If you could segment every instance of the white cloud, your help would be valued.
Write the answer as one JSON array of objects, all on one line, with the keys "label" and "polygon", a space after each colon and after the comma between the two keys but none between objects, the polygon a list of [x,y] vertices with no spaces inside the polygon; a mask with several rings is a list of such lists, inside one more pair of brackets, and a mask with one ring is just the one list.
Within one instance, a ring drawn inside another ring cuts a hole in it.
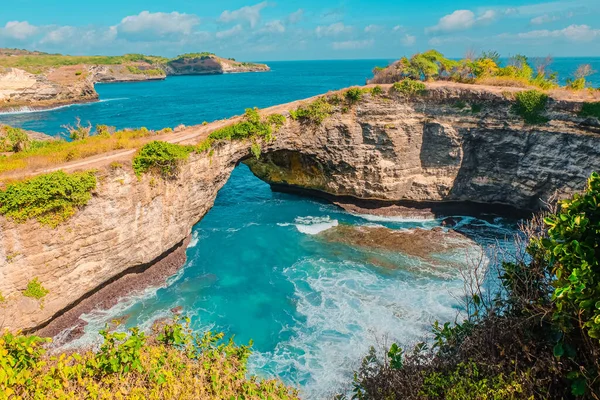
[{"label": "white cloud", "polygon": [[318,26],[315,30],[316,35],[319,37],[333,36],[337,36],[343,34],[349,33],[352,31],[352,27],[346,26],[343,22],[339,22],[326,26]]},{"label": "white cloud", "polygon": [[440,19],[437,25],[427,28],[426,29],[426,33],[444,33],[462,31],[469,29],[476,25],[481,25],[489,23],[496,19],[497,15],[497,12],[493,10],[487,10],[478,16],[473,12],[469,10],[457,10],[452,13],[445,16]]},{"label": "white cloud", "polygon": [[261,32],[274,33],[282,33],[286,31],[285,27],[281,21],[279,20],[275,20],[267,23],[264,26],[261,30]]},{"label": "white cloud", "polygon": [[259,22],[261,17],[260,14],[262,10],[270,4],[265,1],[252,6],[246,6],[241,8],[237,10],[231,11],[227,10],[222,13],[219,19],[220,22],[224,22],[226,23],[239,20],[246,21],[250,24],[251,27],[255,27]]},{"label": "white cloud", "polygon": [[68,41],[76,36],[77,29],[71,26],[62,26],[47,33],[40,41],[41,44],[51,44],[55,45],[57,44],[61,44]]},{"label": "white cloud", "polygon": [[594,29],[587,25],[571,25],[563,29],[555,30],[537,30],[515,34],[504,34],[499,37],[506,38],[529,39],[560,38],[561,38],[576,42],[588,42],[593,41],[598,38],[600,38],[600,29]]},{"label": "white cloud", "polygon": [[365,27],[364,30],[365,33],[374,33],[381,32],[383,29],[383,27],[379,25],[372,24]]},{"label": "white cloud", "polygon": [[295,24],[299,22],[303,19],[304,15],[304,10],[302,9],[300,9],[295,12],[291,13],[287,18],[287,22],[291,24]]},{"label": "white cloud", "polygon": [[415,44],[416,42],[416,37],[412,35],[406,34],[401,38],[400,42],[404,45],[407,46],[411,46]]},{"label": "white cloud", "polygon": [[338,50],[361,49],[365,48],[370,47],[374,44],[374,40],[354,40],[356,41],[351,41],[333,42],[332,45],[333,49]]},{"label": "white cloud", "polygon": [[560,19],[558,16],[551,16],[547,14],[544,14],[544,15],[536,17],[531,19],[530,22],[533,25],[540,25],[552,22],[557,21]]},{"label": "white cloud", "polygon": [[403,26],[399,25],[396,25],[392,30],[395,32],[402,32],[406,30]]},{"label": "white cloud", "polygon": [[224,31],[220,31],[216,33],[216,38],[221,39],[228,38],[236,35],[242,32],[243,28],[241,24],[238,24],[232,28]]},{"label": "white cloud", "polygon": [[8,21],[4,27],[5,28],[0,28],[0,35],[9,37],[13,39],[22,40],[26,39],[34,35],[38,32],[38,28],[30,24],[26,21]]},{"label": "white cloud", "polygon": [[195,15],[175,12],[167,13],[160,12],[152,13],[143,10],[140,14],[125,17],[117,26],[118,33],[127,36],[137,36],[141,38],[150,39],[149,35],[161,37],[177,35],[188,35],[192,33],[194,28],[200,23],[199,17]]}]

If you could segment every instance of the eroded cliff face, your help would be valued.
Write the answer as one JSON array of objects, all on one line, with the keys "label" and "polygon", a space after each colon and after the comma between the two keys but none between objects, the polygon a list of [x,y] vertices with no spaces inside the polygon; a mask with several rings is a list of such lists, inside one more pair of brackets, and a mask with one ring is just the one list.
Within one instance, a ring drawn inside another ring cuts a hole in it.
[{"label": "eroded cliff face", "polygon": [[[97,287],[134,266],[149,264],[174,247],[190,234],[192,226],[210,209],[217,194],[238,162],[245,159],[256,174],[269,182],[316,190],[336,196],[393,201],[439,202],[464,200],[487,203],[501,203],[520,208],[535,208],[556,191],[567,193],[582,189],[590,172],[600,169],[600,137],[597,121],[578,118],[579,103],[551,101],[548,107],[549,124],[529,126],[510,111],[512,102],[499,90],[457,85],[450,87],[431,84],[427,95],[410,98],[395,94],[374,97],[366,93],[359,103],[350,107],[342,104],[335,107],[335,112],[320,125],[289,120],[276,133],[276,140],[262,144],[261,161],[251,160],[250,141],[222,142],[209,153],[195,154],[184,164],[177,179],[165,180],[147,174],[139,181],[127,162],[120,168],[92,164],[98,171],[98,186],[91,201],[71,219],[54,230],[32,221],[19,225],[0,216],[0,291],[8,299],[1,309],[0,324],[11,329],[37,327]],[[36,276],[49,292],[42,304],[21,294],[28,282]],[[297,107],[297,103],[268,109],[265,113],[283,113]],[[198,142],[206,136],[200,135],[190,141]]]}]

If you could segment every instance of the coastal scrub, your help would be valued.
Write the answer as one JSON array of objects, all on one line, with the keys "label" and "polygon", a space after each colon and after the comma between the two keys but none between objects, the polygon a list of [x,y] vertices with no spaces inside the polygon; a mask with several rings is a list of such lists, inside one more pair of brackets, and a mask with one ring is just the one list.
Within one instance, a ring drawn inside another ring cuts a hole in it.
[{"label": "coastal scrub", "polygon": [[27,286],[24,292],[23,291],[23,296],[36,299],[36,300],[40,300],[46,296],[50,292],[45,288],[44,288],[37,277],[32,280],[28,282]]},{"label": "coastal scrub", "polygon": [[41,224],[55,227],[69,218],[80,208],[86,205],[91,198],[91,192],[96,186],[95,172],[91,171],[68,174],[62,171],[57,171],[7,185],[5,190],[0,191],[0,213],[20,223],[24,222],[30,219],[37,219]]},{"label": "coastal scrub", "polygon": [[516,102],[513,107],[514,112],[521,116],[529,124],[542,124],[548,121],[546,117],[542,115],[546,108],[548,100],[548,96],[545,94],[536,90],[521,91],[515,94]]},{"label": "coastal scrub", "polygon": [[297,391],[274,379],[263,380],[253,376],[247,377],[247,362],[251,352],[250,345],[235,345],[233,340],[223,341],[223,334],[193,334],[188,327],[189,319],[184,326],[177,322],[155,325],[151,334],[147,335],[138,328],[132,328],[127,332],[111,332],[107,329],[100,332],[103,342],[99,349],[93,351],[64,353],[57,356],[49,356],[43,346],[51,340],[33,336],[5,333],[0,338],[0,398],[17,398],[106,399],[110,398],[133,399],[268,399],[276,400],[298,399]]},{"label": "coastal scrub", "polygon": [[143,146],[133,160],[133,168],[135,173],[138,177],[147,172],[155,172],[159,174],[164,178],[172,179],[177,177],[179,171],[180,163],[188,158],[190,153],[195,150],[194,146],[185,146],[159,141],[153,141]]}]

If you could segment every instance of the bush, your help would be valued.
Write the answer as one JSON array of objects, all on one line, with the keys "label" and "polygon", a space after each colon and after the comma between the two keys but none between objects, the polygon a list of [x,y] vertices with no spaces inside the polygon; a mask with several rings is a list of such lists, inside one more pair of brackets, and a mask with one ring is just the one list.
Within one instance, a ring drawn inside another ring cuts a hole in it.
[{"label": "bush", "polygon": [[290,116],[293,120],[297,120],[310,123],[317,125],[321,125],[325,119],[329,117],[333,110],[332,106],[323,98],[320,98],[307,105],[300,106],[295,110],[290,112]]},{"label": "bush", "polygon": [[559,210],[544,217],[538,216],[523,226],[526,253],[517,252],[508,256],[511,262],[504,262],[498,270],[501,286],[498,292],[489,294],[485,278],[473,277],[465,283],[473,288],[465,296],[465,307],[469,315],[463,323],[441,325],[436,323],[433,328],[434,339],[406,351],[393,344],[382,361],[373,348],[355,375],[354,385],[355,399],[527,399],[531,398],[566,399],[576,398],[595,399],[600,391],[598,376],[600,365],[600,214],[597,201],[600,196],[600,175],[593,173],[586,191],[560,203]]},{"label": "bush", "polygon": [[392,87],[393,91],[403,94],[410,97],[417,95],[421,95],[426,93],[426,87],[424,83],[410,79],[405,79],[400,82],[394,83]]},{"label": "bush", "polygon": [[89,137],[92,129],[91,123],[88,122],[88,126],[82,126],[80,118],[76,118],[76,122],[75,126],[67,125],[61,126],[66,129],[69,134],[70,138],[75,141],[79,140],[83,140]]},{"label": "bush", "polygon": [[6,189],[0,192],[0,214],[12,218],[18,222],[23,222],[29,219],[36,218],[40,223],[54,227],[70,218],[81,207],[85,206],[91,198],[91,192],[96,186],[96,178],[93,171],[68,174],[62,171],[57,171],[8,185]]},{"label": "bush", "polygon": [[[209,135],[209,139],[214,141],[219,140],[241,140],[256,137],[262,137],[268,140],[272,140],[273,129],[269,120],[266,122],[262,120],[257,108],[250,108],[245,110],[244,121],[239,123],[233,124],[217,130],[213,132]],[[275,123],[280,122],[275,116]]]},{"label": "bush", "polygon": [[63,399],[107,399],[111,398],[134,399],[273,399],[298,399],[297,391],[276,380],[263,380],[247,375],[247,360],[251,353],[250,346],[236,346],[232,340],[223,341],[223,334],[193,334],[188,327],[176,322],[154,327],[152,333],[147,336],[137,328],[131,328],[127,333],[102,331],[103,342],[98,350],[81,353],[71,352],[53,356],[47,355],[43,346],[49,339],[5,333],[0,340],[0,392],[8,398]]},{"label": "bush", "polygon": [[363,94],[361,89],[359,88],[351,88],[345,92],[345,97],[347,101],[351,104],[353,104],[358,103],[361,99]]},{"label": "bush", "polygon": [[50,292],[42,286],[37,277],[32,280],[28,282],[26,289],[23,293],[23,296],[33,298],[39,300],[46,296]]},{"label": "bush", "polygon": [[275,128],[276,130],[280,128],[284,125],[286,121],[286,117],[280,114],[272,114],[267,117],[267,122]]},{"label": "bush", "polygon": [[4,132],[4,136],[0,136],[0,151],[6,151],[17,152],[24,151],[28,149],[31,143],[31,141],[28,135],[22,129],[9,126],[0,127],[0,131],[3,130]]},{"label": "bush", "polygon": [[516,103],[512,109],[525,120],[529,124],[542,124],[549,120],[541,114],[545,111],[548,100],[548,96],[545,94],[536,90],[530,90],[526,91],[523,91],[516,93]]},{"label": "bush", "polygon": [[585,117],[595,117],[599,119],[600,119],[600,102],[594,102],[592,103],[585,103],[582,105],[582,109],[579,114],[580,116]]},{"label": "bush", "polygon": [[375,97],[377,96],[381,96],[383,94],[383,90],[381,86],[377,85],[371,89],[371,95]]},{"label": "bush", "polygon": [[134,171],[138,177],[147,172],[155,172],[159,174],[164,178],[168,179],[172,179],[177,177],[180,167],[180,163],[188,158],[190,153],[196,149],[192,146],[185,146],[159,141],[152,141],[142,147],[133,160],[133,167]]},{"label": "bush", "polygon": [[575,195],[573,199],[561,202],[559,210],[556,215],[549,216],[544,220],[548,227],[548,237],[539,242],[539,247],[545,251],[546,261],[552,273],[556,276],[555,289],[553,297],[556,307],[554,315],[556,320],[562,324],[564,329],[572,329],[580,323],[592,339],[600,340],[600,208],[597,203],[600,198],[600,175],[595,173],[589,178],[587,191],[580,195]]}]

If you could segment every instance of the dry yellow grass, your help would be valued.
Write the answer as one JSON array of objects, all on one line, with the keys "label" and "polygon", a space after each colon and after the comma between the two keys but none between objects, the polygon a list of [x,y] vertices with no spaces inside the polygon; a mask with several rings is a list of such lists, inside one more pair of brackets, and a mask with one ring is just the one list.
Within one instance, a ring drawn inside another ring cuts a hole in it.
[{"label": "dry yellow grass", "polygon": [[156,136],[171,132],[170,128],[159,131],[152,131],[145,128],[140,129],[119,131],[109,135],[91,136],[85,139],[71,142],[62,141],[36,142],[29,150],[13,154],[0,158],[0,174],[11,171],[24,170],[35,170],[89,157],[95,155],[123,149],[138,148]]}]

